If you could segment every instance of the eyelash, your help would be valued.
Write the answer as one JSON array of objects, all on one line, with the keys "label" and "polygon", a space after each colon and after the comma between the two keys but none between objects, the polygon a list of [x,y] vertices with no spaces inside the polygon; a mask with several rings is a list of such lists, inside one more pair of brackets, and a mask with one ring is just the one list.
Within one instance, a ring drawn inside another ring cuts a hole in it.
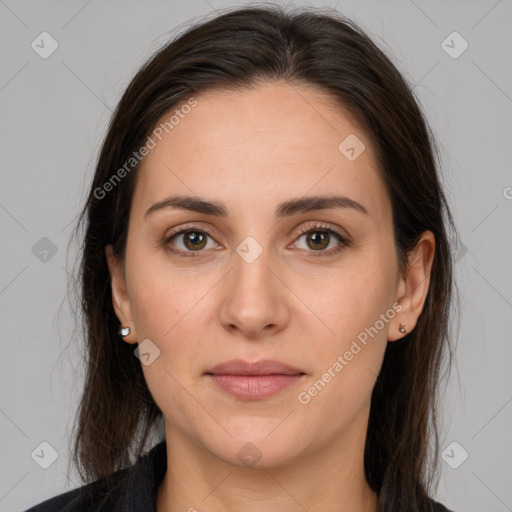
[{"label": "eyelash", "polygon": [[[350,245],[348,240],[335,230],[324,224],[315,222],[311,222],[307,227],[301,228],[298,234],[297,239],[306,234],[317,231],[320,232],[325,232],[336,237],[339,243],[339,245],[333,249],[327,250],[309,251],[312,257],[322,257],[331,255],[339,252]],[[164,243],[165,247],[172,252],[185,257],[199,257],[199,253],[204,252],[205,251],[185,251],[172,248],[170,244],[171,240],[181,234],[188,232],[196,232],[205,233],[213,239],[213,235],[208,229],[193,225],[186,225],[178,228],[170,235],[164,238]]]}]

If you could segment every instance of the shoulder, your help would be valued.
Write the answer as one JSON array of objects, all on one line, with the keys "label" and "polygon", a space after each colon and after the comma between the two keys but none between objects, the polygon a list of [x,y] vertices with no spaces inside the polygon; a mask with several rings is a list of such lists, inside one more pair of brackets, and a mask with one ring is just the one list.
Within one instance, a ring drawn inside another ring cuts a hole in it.
[{"label": "shoulder", "polygon": [[28,509],[24,512],[88,512],[95,510],[106,512],[113,510],[119,497],[119,492],[123,485],[124,478],[128,474],[128,469],[123,469],[106,478],[100,479],[72,490],[68,491],[46,500]]},{"label": "shoulder", "polygon": [[433,500],[432,499],[433,511],[434,512],[454,512],[448,509],[442,504]]},{"label": "shoulder", "polygon": [[166,471],[166,445],[164,440],[152,448],[150,452],[140,456],[133,466],[121,469],[105,477],[54,497],[40,503],[25,511],[26,512],[146,512],[154,510],[153,505],[156,493]]}]

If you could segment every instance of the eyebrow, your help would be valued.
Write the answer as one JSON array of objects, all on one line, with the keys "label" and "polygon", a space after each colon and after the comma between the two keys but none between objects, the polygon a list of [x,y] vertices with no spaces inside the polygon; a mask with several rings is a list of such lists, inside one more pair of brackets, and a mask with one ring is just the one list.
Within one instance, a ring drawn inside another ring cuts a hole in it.
[{"label": "eyebrow", "polygon": [[[339,208],[341,209],[350,208],[364,214],[369,215],[368,209],[358,202],[350,198],[343,196],[310,196],[291,200],[280,203],[275,210],[275,216],[277,220],[294,215],[298,213],[318,210]],[[171,208],[175,208],[224,218],[228,217],[228,209],[221,203],[214,201],[205,201],[193,196],[170,196],[154,204],[145,212],[144,217],[146,218],[155,212]]]}]

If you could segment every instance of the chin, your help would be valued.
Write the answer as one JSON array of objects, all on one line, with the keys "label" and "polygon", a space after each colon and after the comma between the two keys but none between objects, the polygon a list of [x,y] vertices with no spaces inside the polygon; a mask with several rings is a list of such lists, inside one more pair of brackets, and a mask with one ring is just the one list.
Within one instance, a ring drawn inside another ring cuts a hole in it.
[{"label": "chin", "polygon": [[211,439],[207,443],[207,449],[214,455],[228,464],[243,467],[259,469],[274,469],[288,465],[299,455],[301,450],[300,443],[303,439],[294,438],[283,430],[280,435],[275,432],[268,436],[271,429],[264,432],[252,433],[249,431],[243,435],[234,435],[232,438],[226,435],[222,441],[217,443]]}]

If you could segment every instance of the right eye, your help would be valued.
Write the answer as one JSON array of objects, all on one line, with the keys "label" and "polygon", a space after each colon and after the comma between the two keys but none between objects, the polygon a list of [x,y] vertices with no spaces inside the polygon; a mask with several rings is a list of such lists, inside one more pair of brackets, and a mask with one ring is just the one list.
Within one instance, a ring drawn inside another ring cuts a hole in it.
[{"label": "right eye", "polygon": [[[207,238],[214,238],[204,228],[200,228],[196,226],[187,225],[179,228],[169,235],[164,242],[167,247],[173,252],[181,255],[185,257],[195,257],[199,256],[193,253],[198,252],[204,252],[203,249],[208,248],[213,248],[215,244],[214,242],[213,247],[207,247]],[[174,239],[181,240],[181,247],[176,248],[176,244],[172,242]]]}]

